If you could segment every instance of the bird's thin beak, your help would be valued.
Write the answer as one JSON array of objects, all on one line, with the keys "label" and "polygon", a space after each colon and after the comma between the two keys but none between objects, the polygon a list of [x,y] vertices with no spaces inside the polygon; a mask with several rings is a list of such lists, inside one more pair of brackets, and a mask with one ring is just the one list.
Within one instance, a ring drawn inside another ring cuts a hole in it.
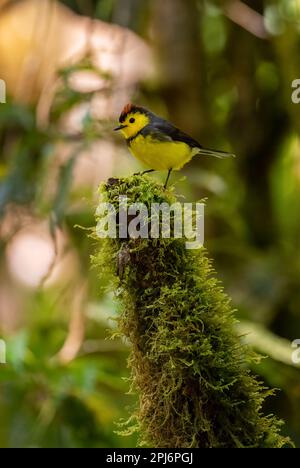
[{"label": "bird's thin beak", "polygon": [[120,126],[115,128],[114,131],[119,131],[127,127],[127,125],[120,125]]}]

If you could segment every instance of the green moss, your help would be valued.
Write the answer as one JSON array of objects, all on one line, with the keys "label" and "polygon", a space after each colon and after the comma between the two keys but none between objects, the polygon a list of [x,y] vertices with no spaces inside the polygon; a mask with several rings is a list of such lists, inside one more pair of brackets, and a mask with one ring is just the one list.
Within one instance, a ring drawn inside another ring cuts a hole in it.
[{"label": "green moss", "polygon": [[[275,417],[262,415],[262,405],[268,393],[249,371],[248,363],[254,358],[249,351],[240,341],[234,330],[235,320],[230,300],[213,274],[213,270],[204,249],[191,251],[185,249],[185,239],[131,239],[127,240],[111,239],[99,240],[99,251],[94,260],[101,271],[105,268],[113,272],[115,292],[122,305],[118,321],[119,333],[130,341],[131,349],[129,364],[131,369],[132,389],[139,394],[139,406],[128,421],[127,432],[138,430],[141,435],[140,444],[163,448],[212,447],[283,447],[291,442],[279,434],[281,423]],[[128,179],[112,180],[100,187],[101,201],[111,202],[117,209],[120,195],[126,195],[130,203],[141,202],[146,204],[176,201],[175,196],[147,177],[134,176]]]}]

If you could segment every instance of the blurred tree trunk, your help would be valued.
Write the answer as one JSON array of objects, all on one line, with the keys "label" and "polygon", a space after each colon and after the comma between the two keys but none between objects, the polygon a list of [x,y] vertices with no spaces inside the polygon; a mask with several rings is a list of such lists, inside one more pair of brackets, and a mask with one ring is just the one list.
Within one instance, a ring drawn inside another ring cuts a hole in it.
[{"label": "blurred tree trunk", "polygon": [[[246,188],[243,209],[243,215],[251,229],[249,233],[253,242],[256,246],[264,248],[270,245],[274,240],[276,228],[274,224],[270,185],[270,173],[277,155],[279,146],[288,128],[289,120],[278,96],[282,94],[282,90],[262,89],[259,85],[257,78],[258,63],[276,63],[276,56],[270,43],[270,39],[262,40],[250,34],[234,24],[231,29],[227,50],[228,61],[232,64],[233,79],[238,89],[239,98],[229,125],[229,133],[234,141],[238,142],[236,149],[241,177],[245,182]],[[261,0],[251,1],[251,8],[258,12],[263,12],[263,4]]]},{"label": "blurred tree trunk", "polygon": [[204,66],[205,62],[202,49],[200,35],[200,14],[197,0],[163,0],[153,0],[151,14],[153,27],[152,32],[160,68],[161,92],[170,114],[177,125],[196,136],[201,134],[206,121],[205,110],[205,101]]}]

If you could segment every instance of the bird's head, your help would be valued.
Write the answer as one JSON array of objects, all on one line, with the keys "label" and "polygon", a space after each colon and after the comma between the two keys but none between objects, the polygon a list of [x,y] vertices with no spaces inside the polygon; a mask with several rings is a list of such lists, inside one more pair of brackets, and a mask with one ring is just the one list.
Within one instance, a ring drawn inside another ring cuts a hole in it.
[{"label": "bird's head", "polygon": [[148,124],[150,123],[151,119],[151,113],[146,109],[142,107],[133,105],[134,104],[127,104],[124,108],[120,116],[119,121],[120,125],[114,130],[116,131],[120,130],[126,139],[133,137],[140,131]]}]

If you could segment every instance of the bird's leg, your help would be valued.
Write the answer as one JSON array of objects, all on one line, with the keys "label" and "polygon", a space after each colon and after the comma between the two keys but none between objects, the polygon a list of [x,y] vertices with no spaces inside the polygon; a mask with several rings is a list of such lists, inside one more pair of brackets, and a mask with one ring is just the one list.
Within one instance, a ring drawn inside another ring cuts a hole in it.
[{"label": "bird's leg", "polygon": [[168,174],[164,187],[166,190],[168,182],[172,171],[172,170],[171,168],[168,172]]},{"label": "bird's leg", "polygon": [[149,169],[151,170],[147,170],[142,172],[134,173],[134,176],[138,176],[140,175],[142,176],[148,173],[151,173],[155,171],[154,169]]}]

